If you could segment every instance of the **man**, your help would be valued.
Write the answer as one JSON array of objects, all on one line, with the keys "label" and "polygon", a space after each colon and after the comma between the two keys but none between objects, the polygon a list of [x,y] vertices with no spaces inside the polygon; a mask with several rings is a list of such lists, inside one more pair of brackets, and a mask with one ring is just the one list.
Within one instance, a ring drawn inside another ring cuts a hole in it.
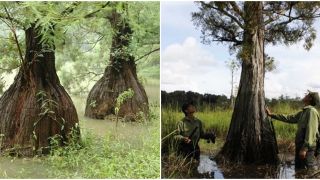
[{"label": "man", "polygon": [[188,158],[193,158],[199,161],[200,157],[200,149],[198,143],[200,139],[200,138],[205,139],[211,140],[214,144],[215,142],[215,137],[214,133],[204,133],[202,125],[202,122],[193,115],[196,111],[195,105],[194,107],[192,103],[187,103],[182,105],[182,112],[183,112],[185,116],[178,124],[178,128],[177,135],[175,135],[175,139],[178,141],[178,154]]},{"label": "man", "polygon": [[319,114],[315,108],[315,106],[319,104],[319,94],[316,92],[311,92],[309,91],[307,95],[303,98],[304,108],[299,112],[293,115],[289,115],[273,114],[267,107],[266,110],[267,115],[274,119],[289,123],[297,123],[298,129],[296,133],[295,142],[296,151],[295,158],[295,167],[298,169],[315,169],[317,164],[315,156],[317,139],[319,135],[318,129],[319,125],[320,117],[319,119]]}]

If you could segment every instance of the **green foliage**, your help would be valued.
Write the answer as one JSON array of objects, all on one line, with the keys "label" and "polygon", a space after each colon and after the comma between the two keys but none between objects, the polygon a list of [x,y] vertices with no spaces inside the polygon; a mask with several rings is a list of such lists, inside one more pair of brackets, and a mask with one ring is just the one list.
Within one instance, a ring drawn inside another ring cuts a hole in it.
[{"label": "green foliage", "polygon": [[[121,140],[119,135],[115,134],[113,135],[109,134],[103,138],[97,137],[91,133],[85,130],[82,131],[81,145],[77,144],[71,144],[65,147],[57,147],[48,158],[46,162],[50,167],[48,170],[49,177],[62,178],[159,178],[160,170],[160,159],[159,155],[160,151],[159,144],[159,126],[158,119],[152,119],[153,127],[147,131],[146,131],[140,136],[134,138],[138,140],[141,139],[143,143],[137,147],[136,147],[131,143],[125,140]],[[141,125],[146,127],[146,124]]]},{"label": "green foliage", "polygon": [[[203,43],[209,44],[213,42],[223,43],[229,46],[230,52],[237,52],[237,57],[243,60],[250,58],[252,43],[244,38],[252,35],[253,29],[264,28],[264,40],[265,44],[270,44],[274,45],[279,44],[291,45],[304,40],[304,48],[308,50],[311,48],[316,36],[314,25],[316,18],[319,18],[320,10],[319,8],[320,4],[319,2],[286,2],[282,1],[264,2],[215,2],[196,2],[199,7],[199,11],[192,13],[192,21],[194,22],[195,26],[201,28]],[[254,4],[261,3],[263,9],[259,12],[263,18],[260,22],[256,17],[252,17],[251,13],[244,8]]]},{"label": "green foliage", "polygon": [[122,104],[124,104],[126,100],[127,101],[129,99],[130,99],[134,96],[134,92],[130,87],[128,90],[124,91],[118,95],[118,97],[116,99],[115,112],[117,119],[117,124],[118,122],[118,118],[120,109]]},{"label": "green foliage", "polygon": [[134,92],[130,87],[128,90],[124,91],[118,95],[117,100],[116,98],[116,102],[115,111],[117,115],[119,111],[122,104],[126,101],[134,96]]}]

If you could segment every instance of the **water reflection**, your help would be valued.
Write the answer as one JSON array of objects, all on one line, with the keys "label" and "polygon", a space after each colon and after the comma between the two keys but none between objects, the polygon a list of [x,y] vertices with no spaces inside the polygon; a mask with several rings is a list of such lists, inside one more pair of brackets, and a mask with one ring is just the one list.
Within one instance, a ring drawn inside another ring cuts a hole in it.
[{"label": "water reflection", "polygon": [[207,155],[200,155],[200,160],[199,164],[197,168],[198,173],[201,174],[207,178],[220,179],[224,179],[224,177],[222,173],[219,169],[216,162],[210,159],[211,158]]},{"label": "water reflection", "polygon": [[293,179],[297,178],[295,176],[295,169],[294,164],[281,164],[279,167],[278,176],[275,178],[284,179]]},{"label": "water reflection", "polygon": [[261,165],[260,166],[256,165],[238,165],[230,166],[226,167],[220,166],[208,155],[200,155],[200,161],[197,167],[197,172],[192,175],[196,176],[191,178],[210,178],[214,179],[237,178],[257,178],[262,179],[262,178],[285,179],[297,179],[303,178],[310,177],[310,174],[304,171],[296,171],[294,165],[293,161],[281,163],[279,166]]}]

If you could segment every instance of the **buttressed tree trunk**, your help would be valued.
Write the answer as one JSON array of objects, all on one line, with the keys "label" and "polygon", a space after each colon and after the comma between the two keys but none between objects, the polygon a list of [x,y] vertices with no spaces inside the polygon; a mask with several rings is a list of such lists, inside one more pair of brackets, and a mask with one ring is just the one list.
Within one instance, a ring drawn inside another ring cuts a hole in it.
[{"label": "buttressed tree trunk", "polygon": [[277,152],[277,146],[274,133],[270,123],[267,119],[265,111],[264,76],[265,72],[264,63],[264,31],[262,9],[262,2],[245,2],[244,7],[245,17],[245,22],[244,43],[240,54],[242,61],[242,70],[238,94],[236,100],[233,114],[226,141],[218,157],[222,157],[233,162],[244,163],[277,163],[278,159]]},{"label": "buttressed tree trunk", "polygon": [[62,141],[66,142],[71,138],[70,133],[74,127],[76,137],[80,132],[76,125],[78,121],[76,110],[71,99],[60,83],[55,68],[55,55],[54,50],[46,50],[41,40],[41,36],[35,27],[33,25],[25,31],[26,38],[26,54],[22,65],[13,83],[0,99],[0,132],[3,136],[1,143],[1,149],[6,150],[10,149],[16,153],[28,156],[33,155],[37,152],[48,153],[51,137],[58,135],[62,138],[60,145],[63,145]]},{"label": "buttressed tree trunk", "polygon": [[[119,13],[113,12],[109,19],[110,22],[113,28],[114,34],[112,38],[112,43],[110,57],[110,63],[106,68],[104,74],[100,80],[94,85],[89,94],[87,100],[85,112],[85,116],[97,119],[103,119],[106,115],[115,114],[116,98],[123,92],[131,88],[135,94],[132,98],[128,99],[121,105],[118,115],[121,117],[130,116],[134,116],[141,112],[147,115],[148,113],[148,99],[145,91],[142,85],[139,83],[137,75],[134,57],[129,54],[128,49],[132,36],[133,31],[128,23],[123,19]],[[136,120],[134,117],[130,120]]]}]

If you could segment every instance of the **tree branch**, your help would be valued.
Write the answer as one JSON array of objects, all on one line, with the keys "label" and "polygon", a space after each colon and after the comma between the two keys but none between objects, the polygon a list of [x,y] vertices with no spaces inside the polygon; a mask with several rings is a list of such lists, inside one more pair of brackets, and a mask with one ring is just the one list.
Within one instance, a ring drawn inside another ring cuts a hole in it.
[{"label": "tree branch", "polygon": [[12,18],[0,13],[0,19],[3,19],[11,21],[15,23],[21,27],[23,30],[24,28],[23,23],[22,23],[16,19]]},{"label": "tree branch", "polygon": [[110,1],[107,2],[101,6],[101,8],[88,14],[83,17],[85,18],[89,18],[94,17],[96,13],[100,12],[101,10],[110,4]]},{"label": "tree branch", "polygon": [[64,16],[69,14],[73,12],[75,7],[76,7],[81,3],[77,1],[73,2],[70,6],[71,7],[67,7],[64,11],[62,11],[61,15]]},{"label": "tree branch", "polygon": [[235,22],[236,22],[236,23],[240,28],[244,29],[244,27],[242,23],[234,16],[230,14],[226,11],[220,8],[213,6],[202,1],[200,1],[201,5],[205,6],[205,7],[213,9],[218,11],[222,13],[228,17]]},{"label": "tree branch", "polygon": [[232,7],[235,12],[240,16],[243,18],[244,17],[243,13],[244,14],[243,12],[236,3],[235,1],[230,1],[229,3]]},{"label": "tree branch", "polygon": [[[15,42],[16,43],[19,54],[21,61],[21,65],[24,61],[24,58],[23,57],[21,48],[16,34],[16,30],[13,22],[11,21],[13,20],[10,20],[10,21],[11,25],[10,27],[9,24],[7,24],[11,30],[13,34]],[[11,17],[6,7],[5,6],[4,4],[3,6],[4,8],[6,13],[9,18],[10,19],[14,19],[12,18]]]},{"label": "tree branch", "polygon": [[135,62],[137,62],[147,56],[155,52],[160,50],[160,48],[157,48],[151,51],[136,59]]}]

